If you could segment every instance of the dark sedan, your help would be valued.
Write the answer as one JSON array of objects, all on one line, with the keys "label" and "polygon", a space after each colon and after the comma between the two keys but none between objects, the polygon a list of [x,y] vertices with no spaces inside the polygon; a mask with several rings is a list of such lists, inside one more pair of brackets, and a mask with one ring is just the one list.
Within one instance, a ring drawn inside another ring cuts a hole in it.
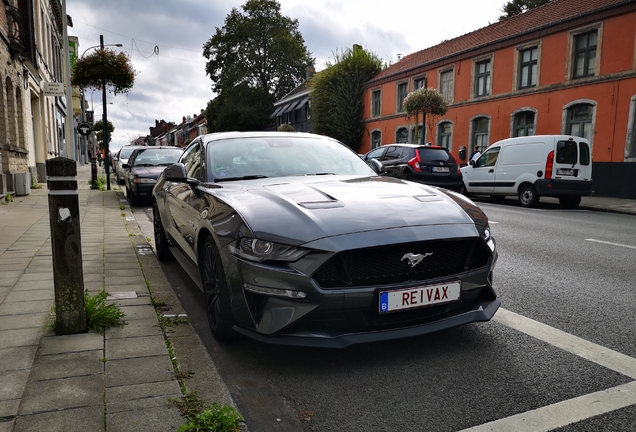
[{"label": "dark sedan", "polygon": [[373,150],[362,156],[362,160],[378,159],[385,167],[387,176],[399,178],[445,188],[460,192],[464,187],[462,175],[458,161],[446,148],[438,146],[413,144],[387,144]]},{"label": "dark sedan", "polygon": [[492,273],[498,256],[485,214],[466,197],[451,191],[377,175],[377,161],[368,165],[346,146],[331,138],[305,133],[268,132],[230,133],[199,136],[191,143],[177,163],[165,169],[153,191],[154,236],[157,256],[163,260],[174,256],[204,292],[209,325],[218,340],[230,340],[237,332],[265,342],[305,346],[344,347],[351,344],[414,336],[472,322],[490,320],[500,305],[492,286]]},{"label": "dark sedan", "polygon": [[133,150],[125,164],[123,164],[126,193],[131,205],[138,205],[141,199],[150,197],[153,189],[161,172],[168,166],[178,161],[183,152],[182,148],[170,146],[140,147]]}]

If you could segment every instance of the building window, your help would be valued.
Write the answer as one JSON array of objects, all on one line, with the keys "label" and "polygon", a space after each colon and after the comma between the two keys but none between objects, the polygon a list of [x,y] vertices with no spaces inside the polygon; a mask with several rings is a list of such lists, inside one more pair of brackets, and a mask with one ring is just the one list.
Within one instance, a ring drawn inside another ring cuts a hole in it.
[{"label": "building window", "polygon": [[473,144],[473,150],[476,151],[483,152],[488,147],[489,139],[489,119],[486,117],[475,118],[472,122],[473,132],[472,142]]},{"label": "building window", "polygon": [[311,117],[311,100],[308,100],[306,104],[306,118],[308,121]]},{"label": "building window", "polygon": [[454,98],[454,86],[453,84],[454,70],[449,70],[441,73],[440,76],[440,92],[447,102],[453,102]]},{"label": "building window", "polygon": [[400,127],[396,132],[396,142],[399,143],[408,143],[409,133],[408,128],[404,127]]},{"label": "building window", "polygon": [[537,74],[538,50],[537,46],[527,49],[520,52],[519,59],[519,88],[527,88],[536,86]]},{"label": "building window", "polygon": [[376,90],[372,92],[372,117],[376,117],[381,115],[381,92],[380,90]]},{"label": "building window", "polygon": [[491,60],[487,59],[476,63],[475,68],[475,97],[479,97],[486,96],[490,94],[491,81]]},{"label": "building window", "polygon": [[589,104],[578,104],[569,108],[567,114],[567,127],[566,134],[585,138],[590,140],[592,136],[592,127],[593,105]]},{"label": "building window", "polygon": [[426,78],[419,78],[414,80],[414,90],[416,90],[421,89],[426,87]]},{"label": "building window", "polygon": [[517,113],[514,117],[514,126],[513,135],[514,137],[527,136],[535,135],[535,113],[531,111],[522,111],[524,112]]},{"label": "building window", "polygon": [[381,146],[381,142],[382,138],[381,133],[380,131],[373,131],[371,135],[371,150],[372,150]]},{"label": "building window", "polygon": [[[422,123],[418,123],[418,132],[417,143],[423,145],[425,142],[426,135],[426,131]],[[411,132],[411,139],[407,142],[411,143],[415,143],[416,142],[415,137],[415,128],[413,125],[410,130]]]},{"label": "building window", "polygon": [[450,150],[451,148],[452,126],[451,122],[446,121],[439,124],[438,126],[437,141],[437,145],[445,148]]},{"label": "building window", "polygon": [[397,111],[400,112],[404,111],[403,103],[404,99],[408,93],[408,83],[400,83],[397,87]]},{"label": "building window", "polygon": [[575,79],[594,75],[596,64],[596,56],[598,31],[596,29],[585,33],[574,36],[573,71],[573,78]]}]

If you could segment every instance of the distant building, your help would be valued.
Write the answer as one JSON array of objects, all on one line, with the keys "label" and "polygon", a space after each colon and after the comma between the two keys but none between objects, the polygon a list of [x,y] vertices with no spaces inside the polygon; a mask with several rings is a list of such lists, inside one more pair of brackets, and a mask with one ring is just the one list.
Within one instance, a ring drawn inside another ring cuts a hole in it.
[{"label": "distant building", "polygon": [[564,134],[587,137],[593,145],[593,189],[597,195],[636,199],[636,2],[628,0],[555,0],[545,5],[404,57],[365,84],[364,98],[366,130],[359,152],[365,152],[380,145],[397,142],[413,142],[414,119],[406,115],[403,106],[404,97],[413,90],[424,87],[438,89],[449,103],[448,113],[440,117],[428,117],[420,132],[422,142],[431,142],[450,149],[455,156],[466,155],[462,162],[466,163],[474,147],[482,151],[491,144],[507,137],[540,134]]},{"label": "distant building", "polygon": [[311,132],[312,128],[311,115],[311,103],[309,94],[310,90],[308,81],[314,73],[314,69],[310,67],[307,70],[307,80],[274,104],[274,111],[269,117],[276,120],[276,129],[284,124],[290,124],[296,131],[303,132]]}]

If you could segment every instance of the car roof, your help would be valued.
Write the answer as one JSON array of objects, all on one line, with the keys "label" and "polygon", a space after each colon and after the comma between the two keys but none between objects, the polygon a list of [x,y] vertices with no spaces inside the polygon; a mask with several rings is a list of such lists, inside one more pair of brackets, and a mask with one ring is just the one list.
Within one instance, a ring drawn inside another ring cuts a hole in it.
[{"label": "car roof", "polygon": [[421,144],[401,143],[391,143],[389,144],[383,144],[381,147],[395,146],[408,148],[421,149],[434,149],[438,150],[440,149],[448,151],[446,148],[440,146],[428,145]]},{"label": "car roof", "polygon": [[297,137],[318,138],[338,142],[337,140],[327,136],[317,134],[302,132],[289,132],[267,131],[257,131],[243,132],[234,131],[230,132],[217,132],[204,135],[202,137],[205,142],[213,141],[221,139],[246,138],[271,137],[269,138],[282,137],[288,137],[292,136]]}]

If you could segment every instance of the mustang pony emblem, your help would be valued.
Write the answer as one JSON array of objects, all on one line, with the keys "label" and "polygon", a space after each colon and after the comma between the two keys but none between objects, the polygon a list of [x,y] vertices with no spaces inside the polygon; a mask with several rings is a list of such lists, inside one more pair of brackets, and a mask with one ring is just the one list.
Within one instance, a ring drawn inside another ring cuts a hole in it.
[{"label": "mustang pony emblem", "polygon": [[434,254],[432,253],[420,254],[407,253],[402,257],[401,261],[408,259],[409,264],[411,267],[415,267],[418,264],[425,258],[430,256]]}]

